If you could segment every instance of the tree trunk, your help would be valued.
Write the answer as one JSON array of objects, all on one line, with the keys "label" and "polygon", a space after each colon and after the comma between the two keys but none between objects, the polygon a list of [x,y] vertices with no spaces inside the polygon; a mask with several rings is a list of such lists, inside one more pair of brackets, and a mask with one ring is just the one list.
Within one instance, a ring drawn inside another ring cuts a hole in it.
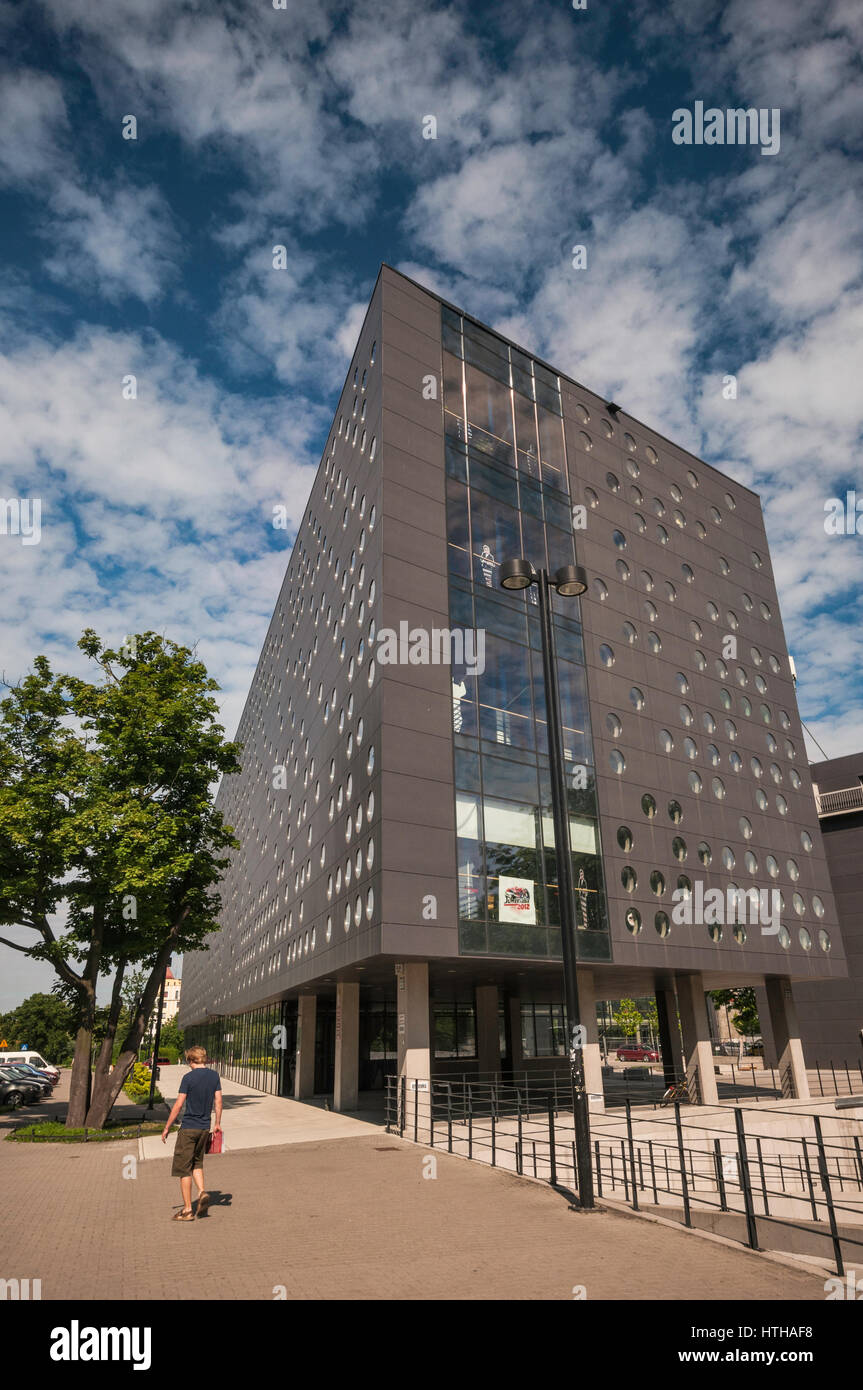
[{"label": "tree trunk", "polygon": [[95,1065],[95,1076],[97,1086],[100,1077],[107,1075],[110,1069],[114,1041],[123,1001],[122,996],[122,985],[126,962],[122,960],[118,967],[113,987],[110,1008],[106,1026],[106,1030]]},{"label": "tree trunk", "polygon": [[83,1020],[76,1033],[74,1054],[70,1085],[70,1094],[65,1127],[78,1128],[83,1127],[90,1102],[92,1025]]},{"label": "tree trunk", "polygon": [[175,947],[179,922],[172,930],[160,950],[135,1014],[131,1021],[112,1072],[96,1077],[96,1083],[86,1122],[88,1127],[102,1128],[119,1094],[133,1064],[137,1060],[140,1043],[158,991],[163,985],[168,961]]},{"label": "tree trunk", "polygon": [[78,1128],[86,1123],[85,1118],[91,1107],[92,1098],[91,1050],[96,1008],[96,990],[104,936],[104,907],[100,904],[94,908],[93,932],[84,969],[81,976],[75,980],[75,987],[79,990],[80,1011],[70,1086],[70,1098],[66,1121],[66,1128]]}]

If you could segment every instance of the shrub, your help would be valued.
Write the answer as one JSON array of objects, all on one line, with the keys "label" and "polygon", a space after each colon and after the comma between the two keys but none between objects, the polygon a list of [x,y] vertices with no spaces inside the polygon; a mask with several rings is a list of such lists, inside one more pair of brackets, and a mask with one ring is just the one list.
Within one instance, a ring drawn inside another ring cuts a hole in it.
[{"label": "shrub", "polygon": [[[151,1070],[142,1063],[134,1063],[123,1087],[124,1092],[136,1103],[144,1103],[148,1102],[152,1075]],[[154,1094],[154,1102],[159,1102],[163,1099],[157,1087]]]}]

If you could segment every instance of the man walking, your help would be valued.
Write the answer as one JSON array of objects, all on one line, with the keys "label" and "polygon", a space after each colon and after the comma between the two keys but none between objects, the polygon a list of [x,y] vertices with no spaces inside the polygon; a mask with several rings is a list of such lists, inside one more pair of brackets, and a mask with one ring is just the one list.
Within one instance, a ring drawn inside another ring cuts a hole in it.
[{"label": "man walking", "polygon": [[203,1046],[194,1046],[186,1051],[186,1060],[191,1069],[181,1080],[179,1092],[162,1135],[162,1143],[166,1142],[172,1126],[185,1105],[173,1157],[172,1176],[180,1177],[183,1206],[171,1219],[183,1221],[195,1220],[191,1202],[192,1178],[198,1189],[198,1217],[203,1216],[209,1204],[209,1195],[204,1189],[203,1159],[210,1130],[211,1111],[215,1108],[215,1131],[221,1130],[222,1096],[220,1077],[217,1072],[206,1065],[207,1053]]}]

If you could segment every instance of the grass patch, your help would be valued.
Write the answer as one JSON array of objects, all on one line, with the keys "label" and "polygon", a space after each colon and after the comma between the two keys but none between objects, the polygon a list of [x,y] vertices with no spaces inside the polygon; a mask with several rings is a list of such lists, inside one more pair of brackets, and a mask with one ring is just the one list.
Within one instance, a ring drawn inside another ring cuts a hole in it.
[{"label": "grass patch", "polygon": [[64,1124],[56,1121],[45,1121],[19,1127],[7,1137],[18,1142],[102,1142],[136,1138],[140,1135],[159,1134],[164,1128],[164,1121],[152,1120],[136,1122],[109,1119],[101,1130],[82,1128],[67,1129]]}]

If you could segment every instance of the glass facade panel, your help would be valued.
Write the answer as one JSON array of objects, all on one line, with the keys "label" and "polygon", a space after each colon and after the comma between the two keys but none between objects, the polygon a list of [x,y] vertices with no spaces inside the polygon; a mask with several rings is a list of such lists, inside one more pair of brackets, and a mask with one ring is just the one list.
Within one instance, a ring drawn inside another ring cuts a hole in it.
[{"label": "glass facade panel", "polygon": [[[560,958],[557,870],[551,816],[544,687],[536,590],[506,593],[498,585],[502,561],[524,555],[537,567],[552,570],[575,561],[559,383],[555,375],[487,331],[464,320],[464,368],[455,353],[444,353],[444,404],[447,436],[447,512],[451,622],[455,626],[473,626],[485,632],[485,668],[479,676],[453,666],[453,721],[456,764],[460,952]],[[578,956],[587,959],[610,959],[593,775],[593,759],[578,601],[555,596],[552,601],[565,763],[588,769],[588,787],[577,784],[570,793],[570,827]],[[530,1055],[551,1055],[552,1019],[542,1014],[541,1036]],[[454,344],[457,324],[447,310],[447,345]],[[456,1022],[453,1014],[450,1054],[459,1056]]]}]

